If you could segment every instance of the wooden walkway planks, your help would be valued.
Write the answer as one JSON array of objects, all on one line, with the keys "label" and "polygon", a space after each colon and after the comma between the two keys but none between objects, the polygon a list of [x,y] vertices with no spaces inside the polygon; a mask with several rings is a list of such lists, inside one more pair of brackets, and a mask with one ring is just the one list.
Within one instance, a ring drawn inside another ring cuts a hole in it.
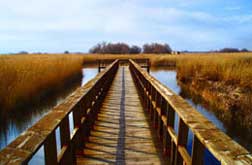
[{"label": "wooden walkway planks", "polygon": [[110,89],[108,92],[94,126],[88,141],[85,145],[83,152],[83,155],[77,155],[77,164],[163,164],[166,162],[162,158],[162,153],[158,148],[155,139],[156,138],[152,133],[151,129],[148,123],[148,119],[145,115],[135,86],[130,73],[128,66],[121,66],[118,71]]}]

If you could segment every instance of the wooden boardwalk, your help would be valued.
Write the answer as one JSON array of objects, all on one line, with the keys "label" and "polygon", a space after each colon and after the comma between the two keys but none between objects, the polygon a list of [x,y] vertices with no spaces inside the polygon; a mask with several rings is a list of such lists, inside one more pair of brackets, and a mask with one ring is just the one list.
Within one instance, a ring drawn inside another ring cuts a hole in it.
[{"label": "wooden boardwalk", "polygon": [[[252,164],[252,154],[243,147],[238,144],[222,132],[201,114],[192,107],[181,97],[177,95],[141,68],[142,67],[132,60],[115,60],[112,64],[108,65],[104,70],[82,87],[78,89],[61,104],[57,106],[34,125],[28,129],[0,152],[0,165],[15,164],[29,164],[31,159],[35,158],[38,150],[43,149],[44,153],[43,157],[46,165],[95,164],[145,164],[199,165],[212,162],[206,158],[206,149],[217,159],[219,163],[224,165],[235,164]],[[192,142],[191,153],[187,150],[188,136],[193,139]],[[177,122],[175,118],[176,114],[179,118]],[[71,123],[73,124],[73,130],[70,129]],[[189,130],[194,134],[190,137]],[[174,132],[177,127],[178,133]]]},{"label": "wooden boardwalk", "polygon": [[164,160],[158,143],[157,137],[155,137],[151,130],[148,119],[141,104],[140,99],[130,73],[128,66],[121,66],[117,72],[111,87],[107,94],[103,103],[88,141],[85,145],[82,155],[77,155],[77,164],[165,164],[166,160]]}]

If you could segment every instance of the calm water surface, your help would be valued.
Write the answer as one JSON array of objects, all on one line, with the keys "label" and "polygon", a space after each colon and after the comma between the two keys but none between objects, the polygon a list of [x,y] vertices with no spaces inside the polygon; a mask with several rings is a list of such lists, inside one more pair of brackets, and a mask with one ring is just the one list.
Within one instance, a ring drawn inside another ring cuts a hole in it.
[{"label": "calm water surface", "polygon": [[[88,81],[94,77],[95,77],[98,72],[97,68],[84,68],[82,72],[84,77],[76,84],[70,87],[52,99],[48,100],[27,112],[23,112],[14,116],[11,116],[6,119],[0,119],[1,126],[0,131],[0,149],[5,147],[7,145],[13,140],[21,133],[34,124],[55,106],[59,104],[68,96],[78,87],[84,85]],[[236,135],[231,132],[227,131],[229,129],[224,125],[222,121],[218,119],[214,113],[203,106],[202,104],[196,103],[190,98],[183,95],[187,102],[193,106],[197,110],[216,125],[219,129],[225,132],[235,140],[243,144],[247,148],[251,148],[248,142],[244,142],[241,137],[237,137]],[[177,94],[181,94],[182,90],[177,83],[176,76],[176,71],[165,68],[156,69],[152,68],[150,73],[157,79],[171,89]],[[43,146],[32,159],[29,164],[43,164]],[[206,150],[205,153],[205,159],[204,157],[205,164],[219,164],[219,162],[212,156],[210,152]],[[188,143],[187,148],[190,154],[192,147],[192,142],[193,134],[189,129]],[[179,118],[176,114],[175,119],[175,130],[178,134],[178,120]],[[56,133],[57,141],[59,141],[59,131],[57,128]],[[74,124],[70,123],[70,129],[73,130],[73,125]],[[70,122],[72,118],[72,114],[69,114]],[[57,146],[59,151],[60,144],[58,142]]]},{"label": "calm water surface", "polygon": [[[226,125],[219,119],[217,117],[214,112],[210,110],[211,109],[207,107],[200,103],[196,103],[193,99],[188,96],[186,96],[183,92],[181,88],[178,84],[176,78],[176,71],[168,69],[169,68],[162,68],[158,69],[156,68],[152,68],[150,74],[160,81],[162,83],[175,92],[176,94],[180,95],[182,94],[182,97],[191,105],[198,111],[205,116],[208,120],[212,121],[215,125],[217,127],[224,132],[229,135],[233,139],[242,145],[249,150],[251,150],[252,148],[251,143],[243,138],[242,136],[236,134],[239,132],[239,130],[233,130],[232,132],[232,126]],[[212,155],[209,151],[206,151],[204,160],[205,164],[219,164],[219,163]],[[191,154],[193,134],[190,130],[188,140],[187,149]],[[177,134],[178,132],[178,117],[176,114],[175,119],[175,130]]]},{"label": "calm water surface", "polygon": [[76,88],[81,86],[91,79],[96,75],[98,71],[97,68],[84,68],[82,71],[82,79],[65,89],[60,93],[47,100],[43,101],[40,102],[39,105],[36,105],[28,110],[20,110],[20,112],[15,112],[15,115],[13,115],[9,114],[7,118],[2,116],[0,118],[1,127],[0,128],[0,149],[4,148],[7,145],[16,138],[19,134],[23,132],[28,128],[30,127],[40,119],[55,106],[63,102],[63,100],[73,92]]}]

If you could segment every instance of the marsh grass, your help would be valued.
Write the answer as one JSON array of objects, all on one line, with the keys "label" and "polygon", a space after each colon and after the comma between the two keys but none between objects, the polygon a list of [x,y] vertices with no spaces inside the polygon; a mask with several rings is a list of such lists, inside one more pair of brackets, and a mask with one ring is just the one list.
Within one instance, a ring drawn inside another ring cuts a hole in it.
[{"label": "marsh grass", "polygon": [[122,59],[149,58],[152,67],[169,66],[176,67],[179,79],[183,81],[190,81],[193,79],[200,79],[212,81],[220,81],[226,84],[240,86],[252,90],[252,53],[206,53],[204,54],[188,54],[172,55],[166,54],[162,55],[150,54],[143,54],[135,55],[129,54],[121,55],[101,54],[103,55],[89,54],[83,55],[73,54],[65,55],[61,54],[55,55],[49,54],[51,55],[10,55],[0,56],[0,104],[3,109],[9,109],[16,105],[22,104],[31,100],[39,93],[39,97],[47,94],[52,87],[63,85],[65,81],[80,71],[83,63],[85,66],[97,64],[97,59]]},{"label": "marsh grass", "polygon": [[196,55],[192,55],[184,56],[177,60],[177,64],[178,78],[183,81],[190,81],[193,79],[197,79],[213,81],[217,81],[225,83],[227,85],[236,85],[234,86],[250,89],[252,90],[252,53],[234,53],[232,54],[222,54]]},{"label": "marsh grass", "polygon": [[68,82],[76,76],[80,74],[83,60],[83,56],[71,55],[35,55],[4,55],[0,56],[0,103],[1,111],[6,111],[24,106],[29,104],[46,96],[56,88],[64,86]]},{"label": "marsh grass", "polygon": [[151,63],[151,67],[169,66],[173,67],[177,69],[179,79],[185,81],[189,81],[193,79],[203,79],[213,81],[220,81],[225,83],[229,85],[235,85],[252,89],[252,53],[205,53],[201,54],[198,53],[194,54],[189,54],[171,55],[167,54],[161,55],[152,54],[128,55],[115,55],[105,54],[99,55],[93,54],[85,55],[84,60],[84,64],[96,64],[96,59],[125,59],[132,58],[130,59],[139,58],[149,58]]}]

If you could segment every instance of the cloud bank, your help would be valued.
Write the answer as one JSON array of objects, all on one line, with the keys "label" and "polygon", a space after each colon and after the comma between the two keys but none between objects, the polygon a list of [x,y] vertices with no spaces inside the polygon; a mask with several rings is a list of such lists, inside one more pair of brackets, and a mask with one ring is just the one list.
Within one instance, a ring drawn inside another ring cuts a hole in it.
[{"label": "cloud bank", "polygon": [[57,0],[11,0],[0,2],[1,9],[0,14],[0,53],[15,52],[23,50],[31,51],[58,52],[62,52],[65,50],[87,52],[89,48],[98,42],[102,41],[119,42],[117,41],[127,42],[130,44],[143,44],[147,42],[165,42],[170,44],[175,50],[207,50],[218,49],[224,47],[245,47],[252,49],[251,39],[252,33],[252,20],[251,3],[247,0],[236,1],[232,0],[228,3],[224,1],[211,0],[194,0],[190,1],[184,0],[159,0],[155,1],[145,0],[129,0],[125,1],[113,0],[88,0],[84,1],[80,0],[65,1]]}]

